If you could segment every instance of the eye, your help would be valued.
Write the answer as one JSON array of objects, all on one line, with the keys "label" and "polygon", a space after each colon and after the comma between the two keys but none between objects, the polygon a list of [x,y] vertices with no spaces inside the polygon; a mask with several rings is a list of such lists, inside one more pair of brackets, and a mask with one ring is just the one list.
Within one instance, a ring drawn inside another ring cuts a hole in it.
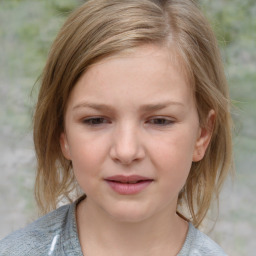
[{"label": "eye", "polygon": [[155,125],[164,126],[171,125],[175,122],[173,120],[165,118],[160,117],[158,118],[153,118],[148,121],[148,123],[153,124],[151,125]]},{"label": "eye", "polygon": [[83,123],[90,126],[97,126],[102,124],[109,123],[109,121],[103,117],[94,117],[92,118],[88,118],[83,120]]}]

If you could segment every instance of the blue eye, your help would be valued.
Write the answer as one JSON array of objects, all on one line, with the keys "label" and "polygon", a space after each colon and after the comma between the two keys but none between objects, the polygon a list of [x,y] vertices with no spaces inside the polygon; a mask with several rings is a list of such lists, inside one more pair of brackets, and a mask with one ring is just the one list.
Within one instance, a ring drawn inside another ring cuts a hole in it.
[{"label": "blue eye", "polygon": [[174,121],[169,119],[163,118],[154,118],[150,120],[149,119],[149,123],[154,125],[165,126],[170,125],[174,123]]},{"label": "blue eye", "polygon": [[105,123],[109,123],[108,122],[105,118],[101,117],[94,117],[96,118],[91,118],[85,119],[84,118],[83,123],[91,126],[95,126],[100,125]]}]

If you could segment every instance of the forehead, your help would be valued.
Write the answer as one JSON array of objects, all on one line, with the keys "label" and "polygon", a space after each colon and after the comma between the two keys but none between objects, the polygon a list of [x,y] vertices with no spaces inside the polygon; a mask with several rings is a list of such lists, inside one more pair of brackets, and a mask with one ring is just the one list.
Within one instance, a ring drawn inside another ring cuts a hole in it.
[{"label": "forehead", "polygon": [[189,82],[191,79],[190,75],[188,71],[189,70],[188,65],[183,59],[179,53],[177,46],[173,43],[166,43],[162,44],[144,44],[136,47],[128,48],[119,52],[114,54],[110,54],[110,55],[99,60],[89,66],[88,69],[89,70],[96,65],[99,66],[111,60],[120,59],[125,59],[129,60],[130,59],[143,61],[146,57],[148,60],[159,59],[164,57],[166,61],[166,64],[170,64],[178,70],[176,71],[183,73],[183,74]]},{"label": "forehead", "polygon": [[[133,65],[132,61],[133,62],[142,62],[140,63],[147,62],[155,63],[158,61],[165,65],[161,65],[161,68],[158,68],[158,71],[163,71],[170,64],[178,72],[183,75],[189,85],[192,89],[194,88],[193,77],[192,77],[188,63],[182,58],[180,53],[179,53],[178,49],[174,43],[164,43],[162,44],[143,44],[139,46],[128,48],[117,53],[101,58],[94,63],[88,66],[85,73],[91,72],[92,68],[94,72],[97,70],[99,71],[104,68],[104,64],[111,61],[114,63],[114,61],[118,62],[118,60],[122,60],[122,61],[126,60],[127,64],[130,60],[131,64],[131,69]],[[84,74],[79,78],[81,79],[86,74]],[[163,60],[166,62],[164,64]]]},{"label": "forehead", "polygon": [[182,98],[187,93],[190,97],[192,91],[188,81],[183,63],[177,53],[169,48],[152,45],[143,45],[143,46],[128,50],[112,56],[105,58],[91,66],[82,76],[75,86],[71,94],[71,99],[76,100],[81,100],[85,98],[104,98],[111,101],[118,102],[118,98],[125,99],[132,96],[133,101],[140,100],[150,100],[150,98],[164,97],[170,100]]}]

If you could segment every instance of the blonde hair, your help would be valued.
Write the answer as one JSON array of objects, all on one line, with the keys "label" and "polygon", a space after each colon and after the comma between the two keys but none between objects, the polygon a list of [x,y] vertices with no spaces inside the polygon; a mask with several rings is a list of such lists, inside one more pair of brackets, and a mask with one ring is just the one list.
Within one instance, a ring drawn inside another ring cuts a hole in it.
[{"label": "blonde hair", "polygon": [[63,157],[59,141],[60,136],[64,129],[64,113],[70,93],[78,80],[88,67],[102,59],[145,44],[161,45],[166,44],[180,56],[189,74],[189,80],[195,96],[201,126],[205,126],[206,119],[210,109],[215,110],[216,118],[212,138],[204,157],[200,162],[193,163],[186,184],[180,193],[178,203],[188,206],[190,214],[185,217],[191,220],[195,226],[199,226],[207,213],[214,195],[217,199],[224,180],[231,168],[232,158],[231,123],[228,89],[218,48],[216,39],[207,21],[195,3],[191,0],[89,0],[71,14],[57,36],[49,54],[48,60],[43,72],[41,85],[34,117],[34,141],[38,164],[35,188],[35,194],[38,205],[43,214],[57,207],[57,203],[62,197],[69,198],[70,193],[77,187],[70,162]]}]

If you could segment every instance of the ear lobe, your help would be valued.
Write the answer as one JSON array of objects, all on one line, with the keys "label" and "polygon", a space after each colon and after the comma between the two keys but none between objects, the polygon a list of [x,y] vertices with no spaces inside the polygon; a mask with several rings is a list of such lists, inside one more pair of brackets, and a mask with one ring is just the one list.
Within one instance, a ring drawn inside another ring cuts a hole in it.
[{"label": "ear lobe", "polygon": [[213,129],[215,120],[215,112],[214,110],[210,110],[208,115],[207,120],[205,127],[200,127],[200,128],[193,155],[193,162],[197,162],[203,159],[204,156],[211,139]]},{"label": "ear lobe", "polygon": [[71,160],[70,154],[69,147],[66,136],[67,135],[63,132],[62,134],[61,132],[60,140],[60,144],[62,152],[62,153],[67,160]]}]

